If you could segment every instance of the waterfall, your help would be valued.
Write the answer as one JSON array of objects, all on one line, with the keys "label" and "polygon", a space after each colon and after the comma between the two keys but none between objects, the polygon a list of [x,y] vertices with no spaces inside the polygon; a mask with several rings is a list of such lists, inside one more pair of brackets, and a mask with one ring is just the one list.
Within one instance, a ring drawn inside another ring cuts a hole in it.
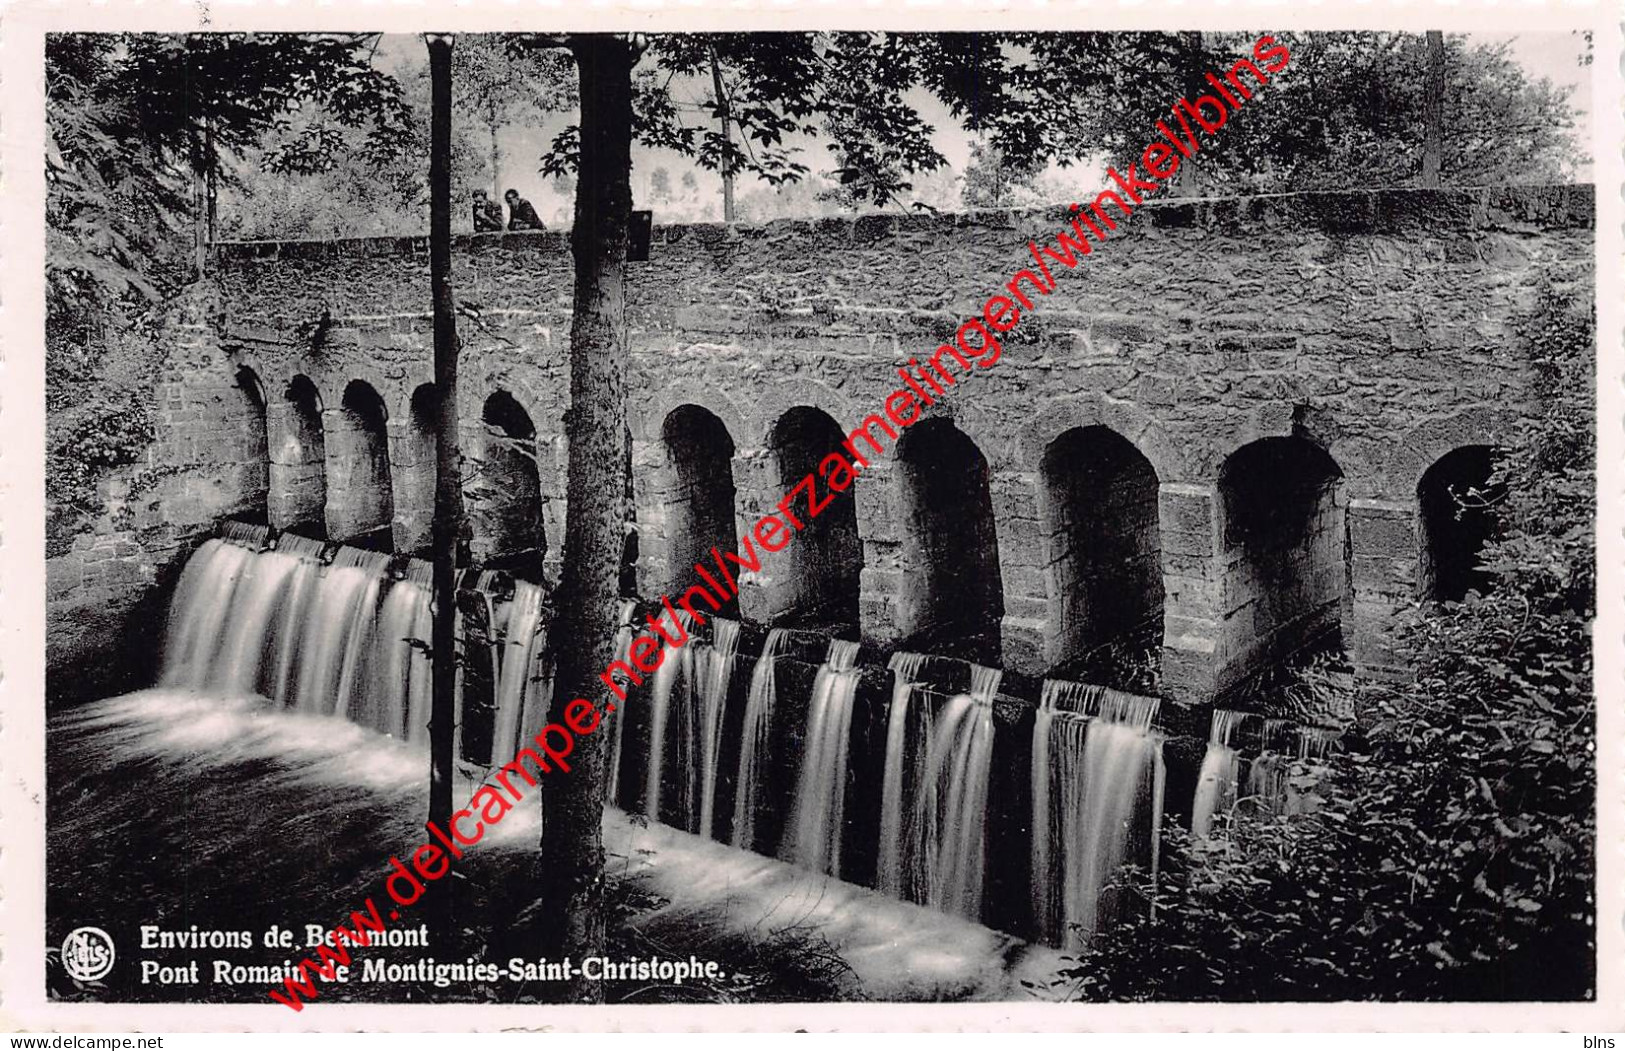
[{"label": "waterfall", "polygon": [[269,533],[261,527],[227,524],[221,538],[208,540],[188,562],[172,600],[161,684],[172,687],[258,694],[308,713],[341,716],[391,735],[419,739],[426,719],[430,676],[427,657],[408,643],[408,638],[428,639],[428,564],[410,564],[403,579],[390,579],[390,556],[341,546],[332,550],[331,563],[322,565],[328,544],[288,534],[280,535],[272,549],[264,549]]},{"label": "waterfall", "polygon": [[177,584],[171,608],[161,683],[165,685],[203,689],[221,685],[210,677],[216,674],[215,647],[219,640],[220,619],[232,608],[232,599],[248,567],[256,557],[249,549],[220,539],[211,539],[203,544],[187,563]]},{"label": "waterfall", "polygon": [[[295,691],[297,644],[311,598],[318,586],[327,549],[325,542],[284,533],[277,540],[276,551],[297,557],[307,564],[290,581],[288,593],[283,602],[283,615],[270,640],[274,676],[270,690],[261,692],[281,703],[290,704]],[[179,608],[179,603],[172,601],[172,611]]]},{"label": "waterfall", "polygon": [[1228,812],[1236,803],[1239,761],[1234,745],[1234,735],[1248,718],[1249,714],[1216,708],[1212,714],[1210,737],[1198,777],[1192,809],[1191,830],[1194,838],[1203,839],[1210,835],[1214,814]]},{"label": "waterfall", "polygon": [[772,713],[776,699],[774,664],[779,651],[788,637],[784,628],[770,630],[752,674],[744,716],[740,757],[735,788],[736,794],[731,844],[738,847],[756,850],[756,819],[764,793],[764,780],[769,756]]},{"label": "waterfall", "polygon": [[314,714],[350,715],[350,694],[363,670],[360,666],[370,640],[389,556],[342,546],[334,551],[332,561],[318,580],[307,615],[303,616],[298,658],[300,671],[292,704],[297,710]]},{"label": "waterfall", "polygon": [[679,687],[685,691],[692,688],[693,668],[692,619],[686,611],[677,611],[675,615],[685,635],[691,639],[690,644],[674,649],[666,646],[662,661],[654,673],[649,694],[650,711],[649,722],[650,727],[649,748],[646,766],[645,814],[652,820],[660,820],[664,769],[673,694]]},{"label": "waterfall", "polygon": [[980,919],[986,826],[986,794],[993,739],[992,702],[1003,672],[971,664],[971,692],[948,697],[913,686],[912,678],[919,671],[922,655],[901,653],[893,655],[894,690],[888,721],[877,882],[881,891],[974,920]]},{"label": "waterfall", "polygon": [[234,520],[227,520],[220,523],[219,534],[220,538],[246,547],[254,551],[262,551],[272,546],[272,533],[270,527],[266,525],[241,522]]},{"label": "waterfall", "polygon": [[501,616],[492,618],[495,660],[495,716],[491,753],[492,765],[504,763],[546,723],[546,714],[551,698],[551,683],[542,673],[540,658],[544,649],[546,619],[543,608],[543,591],[538,585],[515,579],[512,594]]},{"label": "waterfall", "polygon": [[[612,804],[618,803],[625,721],[629,713],[623,703],[615,713],[610,751],[609,770],[605,785],[607,801]],[[615,638],[613,663],[629,664],[634,632],[631,621],[636,609],[636,601],[628,599],[622,599],[618,608],[617,619],[618,628]],[[614,672],[624,691],[629,681],[619,672]]]},{"label": "waterfall", "polygon": [[699,642],[694,645],[694,676],[689,694],[690,733],[684,736],[692,748],[687,766],[690,776],[690,799],[699,798],[696,830],[701,836],[714,837],[715,800],[719,776],[724,712],[739,641],[739,622],[714,616],[711,620],[713,639],[710,643]]},{"label": "waterfall", "polygon": [[1102,898],[1129,853],[1131,834],[1138,818],[1147,830],[1144,847],[1154,874],[1157,863],[1164,777],[1160,736],[1151,729],[1159,701],[1083,684],[1046,679],[1035,719],[1032,761],[1033,792],[1032,887],[1035,918],[1046,939],[1068,948],[1078,948],[1111,916],[1111,903]]},{"label": "waterfall", "polygon": [[791,818],[780,856],[797,865],[840,877],[854,700],[859,677],[855,666],[859,643],[832,638],[826,658],[815,679]]},{"label": "waterfall", "polygon": [[1307,793],[1291,783],[1296,765],[1298,772],[1315,773],[1335,748],[1341,733],[1324,727],[1300,726],[1283,719],[1267,719],[1264,725],[1264,750],[1249,765],[1242,798],[1257,812],[1285,815],[1303,813],[1313,808]]},{"label": "waterfall", "polygon": [[381,720],[386,719],[392,697],[405,697],[400,726],[391,725],[384,731],[410,742],[427,742],[432,705],[432,665],[427,650],[432,638],[432,562],[413,558],[408,564],[403,578],[392,586],[385,599],[380,618],[379,637],[388,648],[383,674],[374,681],[372,709],[379,712]]}]

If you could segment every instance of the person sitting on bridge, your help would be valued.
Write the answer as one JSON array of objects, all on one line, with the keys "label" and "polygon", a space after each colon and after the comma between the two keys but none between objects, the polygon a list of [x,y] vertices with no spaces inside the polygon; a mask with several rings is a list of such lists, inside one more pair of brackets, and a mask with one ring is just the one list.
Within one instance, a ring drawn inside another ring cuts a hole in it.
[{"label": "person sitting on bridge", "polygon": [[545,226],[531,204],[519,195],[518,191],[511,188],[504,194],[509,210],[508,230],[544,230]]},{"label": "person sitting on bridge", "polygon": [[474,189],[472,193],[472,207],[474,228],[475,232],[494,232],[503,230],[503,214],[501,205],[489,199],[487,193],[482,189]]}]

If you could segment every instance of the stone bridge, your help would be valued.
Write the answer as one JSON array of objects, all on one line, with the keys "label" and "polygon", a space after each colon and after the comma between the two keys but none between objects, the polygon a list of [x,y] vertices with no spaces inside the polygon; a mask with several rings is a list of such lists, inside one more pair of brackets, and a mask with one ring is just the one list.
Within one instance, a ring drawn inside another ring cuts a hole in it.
[{"label": "stone bridge", "polygon": [[[1462,593],[1484,526],[1455,514],[1449,488],[1483,483],[1493,450],[1531,408],[1531,377],[1517,333],[1541,282],[1589,286],[1594,274],[1589,186],[1447,191],[1387,190],[1161,202],[1145,206],[1011,332],[998,366],[958,385],[810,529],[742,586],[739,614],[762,623],[855,623],[866,641],[994,660],[1023,675],[1074,672],[1113,648],[1154,654],[1165,695],[1198,702],[1220,696],[1294,653],[1332,640],[1366,673],[1400,673],[1388,632],[1395,610],[1416,598]],[[646,596],[689,587],[696,552],[727,548],[899,385],[896,368],[926,357],[1005,283],[1066,220],[1050,210],[656,227],[649,261],[629,264],[630,414],[638,537],[636,588]],[[432,499],[434,395],[426,241],[409,238],[218,245],[216,313],[192,326],[194,357],[170,373],[159,461],[219,461],[209,513],[263,514],[272,524],[416,552],[427,544]],[[562,233],[462,236],[455,248],[466,447],[478,467],[470,488],[477,558],[554,575],[563,535],[571,259]]]}]

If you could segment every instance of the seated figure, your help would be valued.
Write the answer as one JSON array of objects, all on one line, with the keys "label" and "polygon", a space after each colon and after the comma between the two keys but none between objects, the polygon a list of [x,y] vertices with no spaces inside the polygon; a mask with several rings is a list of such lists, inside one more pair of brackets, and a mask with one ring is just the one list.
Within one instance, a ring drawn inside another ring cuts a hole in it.
[{"label": "seated figure", "polygon": [[475,232],[486,232],[501,231],[503,227],[502,206],[489,199],[485,191],[481,189],[474,189],[472,193],[473,224]]},{"label": "seated figure", "polygon": [[545,226],[531,204],[519,195],[515,189],[509,189],[504,196],[509,209],[508,230],[544,230]]}]

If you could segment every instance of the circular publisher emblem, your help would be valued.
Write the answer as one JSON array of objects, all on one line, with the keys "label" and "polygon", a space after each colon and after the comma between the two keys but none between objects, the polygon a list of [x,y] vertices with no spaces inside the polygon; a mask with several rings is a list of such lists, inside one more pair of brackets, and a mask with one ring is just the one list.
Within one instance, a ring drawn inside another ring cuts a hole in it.
[{"label": "circular publisher emblem", "polygon": [[69,933],[61,947],[62,964],[69,975],[79,981],[96,981],[108,974],[113,966],[115,954],[113,939],[102,929],[88,926],[78,928]]}]

